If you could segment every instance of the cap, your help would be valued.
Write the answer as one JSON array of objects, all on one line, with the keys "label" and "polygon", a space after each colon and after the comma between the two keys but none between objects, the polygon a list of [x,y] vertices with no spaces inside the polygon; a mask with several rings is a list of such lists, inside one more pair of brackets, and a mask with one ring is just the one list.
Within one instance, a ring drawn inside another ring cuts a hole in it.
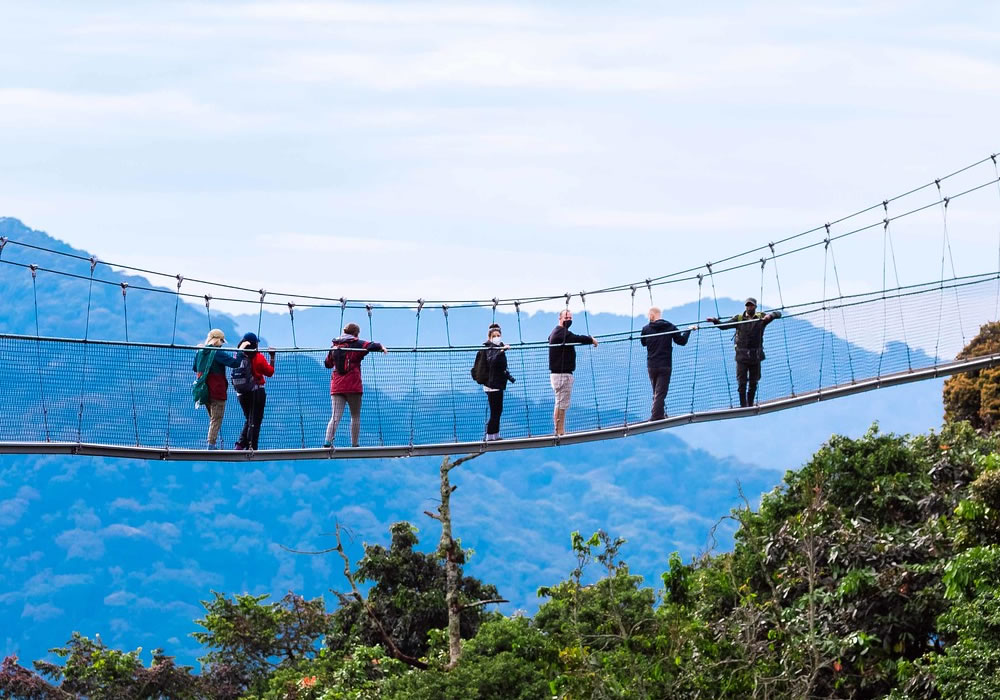
[{"label": "cap", "polygon": [[756,299],[752,297],[748,297],[745,303],[750,304],[754,304],[752,305],[757,306],[757,301]]},{"label": "cap", "polygon": [[203,344],[206,346],[212,345],[213,346],[218,346],[224,344],[226,341],[223,330],[215,328],[210,330]]}]

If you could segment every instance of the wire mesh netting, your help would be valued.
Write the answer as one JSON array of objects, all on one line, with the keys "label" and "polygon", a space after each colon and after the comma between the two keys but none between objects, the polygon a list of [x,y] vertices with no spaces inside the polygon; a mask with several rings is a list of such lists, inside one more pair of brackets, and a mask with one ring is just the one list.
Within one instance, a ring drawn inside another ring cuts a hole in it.
[{"label": "wire mesh netting", "polygon": [[[76,443],[180,449],[205,448],[208,412],[195,406],[192,391],[197,347],[48,338],[0,334],[0,383],[7,419],[0,424],[0,443]],[[768,327],[764,337],[765,355],[757,400],[763,403],[870,379],[932,367],[953,357],[984,323],[995,318],[1000,281],[992,274],[790,307]],[[485,393],[469,374],[479,347],[415,348],[369,354],[361,364],[363,387],[360,446],[392,447],[483,441],[488,411]],[[576,378],[566,426],[568,432],[591,431],[641,423],[650,417],[651,391],[639,329],[601,337],[599,346],[576,346]],[[258,448],[289,450],[321,447],[331,415],[331,371],[323,366],[328,349],[276,349],[275,374],[266,380],[261,397],[267,396]],[[676,344],[666,410],[672,416],[718,411],[738,406],[732,331],[701,324],[684,347]],[[509,371],[517,378],[505,391],[500,433],[506,440],[551,435],[554,400],[549,378],[549,346],[544,343],[522,343],[507,349]],[[230,386],[219,441],[221,448],[232,448],[246,420],[234,390]],[[346,410],[335,439],[336,446],[350,446],[350,415]]]}]

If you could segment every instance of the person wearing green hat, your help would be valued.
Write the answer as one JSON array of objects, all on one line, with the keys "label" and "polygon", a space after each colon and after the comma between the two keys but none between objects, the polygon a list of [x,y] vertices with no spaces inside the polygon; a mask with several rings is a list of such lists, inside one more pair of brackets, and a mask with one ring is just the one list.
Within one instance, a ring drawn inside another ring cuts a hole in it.
[{"label": "person wearing green hat", "polygon": [[781,312],[776,310],[765,314],[757,311],[757,300],[751,297],[746,299],[744,313],[736,315],[723,323],[719,318],[710,317],[705,319],[721,330],[735,329],[734,343],[740,407],[754,406],[758,384],[761,374],[761,363],[765,358],[763,347],[763,336],[766,326],[772,321],[782,316]]}]

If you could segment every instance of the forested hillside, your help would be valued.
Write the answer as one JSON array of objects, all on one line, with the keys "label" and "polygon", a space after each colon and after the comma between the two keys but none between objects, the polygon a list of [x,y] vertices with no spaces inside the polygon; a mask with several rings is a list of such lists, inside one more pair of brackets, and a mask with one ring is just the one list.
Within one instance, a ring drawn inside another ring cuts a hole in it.
[{"label": "forested hillside", "polygon": [[[909,437],[881,434],[876,427],[858,440],[834,437],[762,500],[759,508],[739,507],[726,517],[738,524],[735,549],[687,561],[665,556],[661,581],[645,581],[631,573],[620,553],[623,540],[603,532],[571,535],[578,566],[538,592],[542,602],[535,616],[503,616],[474,605],[463,610],[463,654],[453,669],[448,662],[444,574],[440,556],[416,552],[417,536],[409,523],[393,525],[389,546],[369,545],[362,560],[351,564],[357,581],[373,584],[361,603],[346,591],[335,611],[291,593],[279,601],[246,595],[215,594],[190,629],[203,649],[201,671],[180,667],[156,651],[118,651],[75,633],[57,652],[63,663],[29,665],[8,657],[0,674],[0,697],[183,698],[700,698],[795,697],[992,698],[1000,695],[1000,469],[996,438],[959,421],[931,434]],[[469,604],[497,594],[492,585],[466,577],[459,582],[460,599]]]}]

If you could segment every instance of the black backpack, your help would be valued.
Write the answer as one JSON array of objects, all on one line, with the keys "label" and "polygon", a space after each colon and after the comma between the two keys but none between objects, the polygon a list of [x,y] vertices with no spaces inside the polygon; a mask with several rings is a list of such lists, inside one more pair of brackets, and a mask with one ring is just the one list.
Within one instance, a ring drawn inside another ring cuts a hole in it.
[{"label": "black backpack", "polygon": [[231,379],[232,385],[239,395],[253,391],[256,387],[256,382],[251,369],[251,358],[245,353],[240,353],[240,365],[232,370]]},{"label": "black backpack", "polygon": [[485,350],[480,350],[477,354],[471,371],[471,375],[474,381],[484,386],[489,381],[489,369]]},{"label": "black backpack", "polygon": [[343,348],[350,347],[349,343],[346,344],[336,344],[332,352],[334,366],[335,372],[342,377],[348,373],[348,351]]}]

